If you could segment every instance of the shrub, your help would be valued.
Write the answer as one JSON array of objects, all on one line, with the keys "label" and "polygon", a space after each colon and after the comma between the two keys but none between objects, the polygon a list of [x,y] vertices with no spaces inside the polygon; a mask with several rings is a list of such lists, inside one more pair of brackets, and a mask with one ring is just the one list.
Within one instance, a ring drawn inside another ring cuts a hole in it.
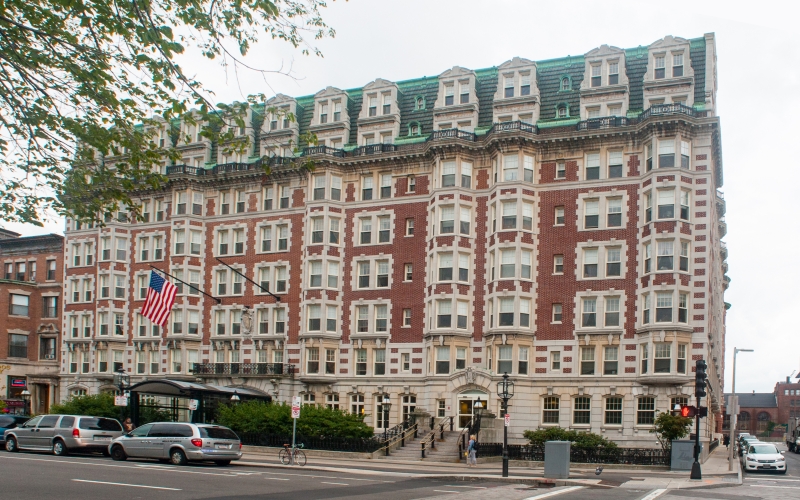
[{"label": "shrub", "polygon": [[667,412],[660,412],[655,419],[654,425],[650,432],[655,434],[660,444],[665,451],[671,449],[671,443],[673,440],[680,439],[689,434],[693,419],[679,415],[673,415]]},{"label": "shrub", "polygon": [[[92,395],[75,396],[59,404],[52,405],[50,409],[50,414],[60,414],[93,416],[119,419],[121,415],[123,419],[130,416],[129,407],[119,407],[114,405],[114,395],[111,393],[101,393]],[[156,421],[173,421],[170,412],[151,408],[141,408],[138,425]]]},{"label": "shrub", "polygon": [[559,427],[552,427],[552,428],[533,430],[527,430],[523,432],[523,436],[530,441],[531,445],[538,447],[544,447],[545,441],[570,441],[573,449],[589,449],[598,448],[613,449],[617,448],[617,444],[597,434],[564,429]]},{"label": "shrub", "polygon": [[[239,433],[257,433],[289,436],[292,432],[291,407],[285,403],[267,403],[259,401],[249,401],[240,403],[220,406],[218,410],[218,423],[228,427]],[[302,408],[300,417],[297,422],[297,435],[320,437],[367,438],[374,436],[373,429],[364,423],[364,416],[351,414],[340,410],[333,410],[323,406],[307,405]]]}]

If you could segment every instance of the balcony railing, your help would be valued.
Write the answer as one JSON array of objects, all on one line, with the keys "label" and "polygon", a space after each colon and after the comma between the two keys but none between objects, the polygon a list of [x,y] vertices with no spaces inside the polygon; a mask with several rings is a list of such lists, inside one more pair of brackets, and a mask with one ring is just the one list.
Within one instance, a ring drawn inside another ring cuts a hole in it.
[{"label": "balcony railing", "polygon": [[246,171],[254,169],[256,165],[253,163],[226,163],[224,164],[219,164],[215,166],[211,169],[213,174],[232,172],[242,171]]},{"label": "balcony railing", "polygon": [[291,376],[294,372],[294,365],[282,363],[198,363],[192,368],[192,373],[196,375],[212,375],[255,376]]},{"label": "balcony railing", "polygon": [[341,149],[334,148],[327,146],[316,146],[303,148],[302,156],[323,155],[329,155],[337,157],[345,157],[345,151]]},{"label": "balcony railing", "polygon": [[432,132],[434,133],[431,136],[431,140],[452,139],[458,139],[465,140],[473,142],[476,140],[476,135],[475,133],[455,128],[451,129],[446,129]]},{"label": "balcony railing", "polygon": [[643,121],[653,116],[671,115],[678,114],[693,117],[702,117],[706,116],[706,112],[697,112],[694,108],[680,104],[660,104],[652,106],[639,115],[638,121]]},{"label": "balcony railing", "polygon": [[349,153],[348,156],[360,156],[376,154],[387,152],[392,152],[397,151],[397,146],[390,144],[374,144],[370,145],[367,145],[356,148]]},{"label": "balcony railing", "polygon": [[530,133],[537,134],[538,130],[536,126],[531,124],[520,121],[512,121],[508,122],[503,122],[495,123],[486,134],[491,134],[496,132],[515,131],[527,132]]},{"label": "balcony railing", "polygon": [[610,116],[606,117],[593,118],[577,123],[577,130],[581,131],[588,130],[608,129],[611,128],[627,126],[629,125],[629,121],[627,117],[617,116]]},{"label": "balcony railing", "polygon": [[167,166],[166,171],[166,175],[175,174],[185,174],[197,176],[201,176],[206,174],[206,169],[199,167],[194,167],[186,165],[173,165],[171,166]]}]

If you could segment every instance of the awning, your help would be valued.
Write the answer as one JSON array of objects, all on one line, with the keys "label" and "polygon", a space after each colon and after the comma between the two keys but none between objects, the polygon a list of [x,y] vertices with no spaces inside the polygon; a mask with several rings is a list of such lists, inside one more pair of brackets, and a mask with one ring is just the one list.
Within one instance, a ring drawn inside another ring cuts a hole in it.
[{"label": "awning", "polygon": [[130,387],[129,391],[133,393],[142,393],[158,395],[187,397],[199,395],[216,395],[224,397],[229,397],[235,393],[242,397],[272,401],[271,396],[259,390],[252,388],[222,386],[207,384],[202,384],[180,380],[156,379],[141,382]]}]

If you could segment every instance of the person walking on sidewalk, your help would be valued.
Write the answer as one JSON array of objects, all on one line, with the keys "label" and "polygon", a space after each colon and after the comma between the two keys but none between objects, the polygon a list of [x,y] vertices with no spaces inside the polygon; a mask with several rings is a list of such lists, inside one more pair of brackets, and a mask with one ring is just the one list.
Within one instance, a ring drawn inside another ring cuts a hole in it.
[{"label": "person walking on sidewalk", "polygon": [[476,449],[477,445],[476,436],[471,434],[467,450],[468,452],[468,466],[473,467],[477,466],[476,453]]}]

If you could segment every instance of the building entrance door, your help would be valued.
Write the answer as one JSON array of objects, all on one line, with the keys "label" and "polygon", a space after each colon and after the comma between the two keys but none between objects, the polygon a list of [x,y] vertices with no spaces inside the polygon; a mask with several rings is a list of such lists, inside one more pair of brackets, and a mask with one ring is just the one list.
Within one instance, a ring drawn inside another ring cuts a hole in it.
[{"label": "building entrance door", "polygon": [[462,428],[469,424],[474,415],[475,407],[475,403],[480,400],[485,410],[488,399],[488,394],[482,391],[476,390],[468,390],[458,395],[458,422],[459,428]]}]

